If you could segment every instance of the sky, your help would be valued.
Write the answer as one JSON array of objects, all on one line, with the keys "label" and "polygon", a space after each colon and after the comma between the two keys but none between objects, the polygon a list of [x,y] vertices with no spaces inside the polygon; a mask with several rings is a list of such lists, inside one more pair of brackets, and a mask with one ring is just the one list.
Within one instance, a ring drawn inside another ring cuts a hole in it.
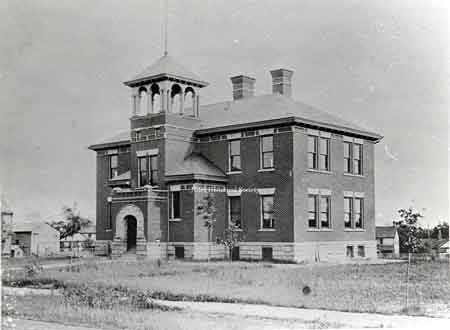
[{"label": "sky", "polygon": [[[256,77],[256,94],[271,93],[270,70],[283,67],[293,70],[293,98],[332,113],[383,135],[384,139],[376,145],[375,163],[376,187],[376,224],[390,224],[397,216],[397,209],[412,206],[424,214],[423,225],[434,225],[441,221],[448,221],[449,209],[448,181],[449,139],[448,103],[449,99],[448,8],[445,1],[415,0],[402,1],[358,0],[247,0],[169,0],[168,31],[168,50],[170,55],[211,84],[202,90],[201,103],[205,104],[232,99],[230,76],[244,74]],[[87,149],[89,145],[127,129],[131,112],[131,91],[122,84],[163,55],[162,29],[164,13],[162,0],[70,0],[1,0],[0,5],[0,184],[0,190],[14,210],[16,220],[49,220],[60,214],[62,205],[76,205],[82,214],[95,218],[95,153]]]}]

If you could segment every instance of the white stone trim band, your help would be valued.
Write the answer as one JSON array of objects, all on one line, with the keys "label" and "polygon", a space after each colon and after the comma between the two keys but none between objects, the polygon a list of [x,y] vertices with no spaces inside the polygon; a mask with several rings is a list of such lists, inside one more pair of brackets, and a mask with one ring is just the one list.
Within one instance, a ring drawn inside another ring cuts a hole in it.
[{"label": "white stone trim band", "polygon": [[159,151],[158,148],[153,149],[141,150],[136,151],[137,158],[138,157],[142,157],[149,156],[158,155]]}]

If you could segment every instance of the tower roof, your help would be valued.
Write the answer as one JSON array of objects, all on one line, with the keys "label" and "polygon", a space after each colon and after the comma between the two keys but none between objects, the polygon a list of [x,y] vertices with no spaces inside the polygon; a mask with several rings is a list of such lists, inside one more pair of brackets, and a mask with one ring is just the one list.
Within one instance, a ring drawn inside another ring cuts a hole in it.
[{"label": "tower roof", "polygon": [[125,85],[132,87],[140,83],[145,81],[149,81],[163,78],[176,79],[186,81],[202,87],[209,85],[207,82],[201,80],[199,76],[189,70],[170,56],[168,55],[164,55],[153,64],[145,69],[145,70],[130,80],[125,82]]}]

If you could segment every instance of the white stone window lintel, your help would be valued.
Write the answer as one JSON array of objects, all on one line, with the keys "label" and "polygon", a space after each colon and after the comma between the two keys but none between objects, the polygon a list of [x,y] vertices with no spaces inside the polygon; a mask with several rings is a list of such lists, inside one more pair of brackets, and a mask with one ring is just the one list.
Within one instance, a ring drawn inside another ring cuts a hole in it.
[{"label": "white stone window lintel", "polygon": [[150,156],[158,155],[159,153],[159,149],[157,148],[153,149],[141,150],[136,151],[136,153],[137,157],[141,157]]},{"label": "white stone window lintel", "polygon": [[262,195],[273,195],[275,192],[275,188],[259,188],[257,189],[259,194]]}]

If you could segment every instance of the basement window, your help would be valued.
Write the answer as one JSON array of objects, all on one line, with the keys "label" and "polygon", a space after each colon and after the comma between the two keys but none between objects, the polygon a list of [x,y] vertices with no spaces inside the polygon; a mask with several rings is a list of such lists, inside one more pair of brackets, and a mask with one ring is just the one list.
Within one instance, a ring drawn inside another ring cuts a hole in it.
[{"label": "basement window", "polygon": [[346,256],[350,258],[353,258],[354,256],[354,247],[351,245],[350,245],[346,247]]},{"label": "basement window", "polygon": [[175,258],[178,259],[184,259],[185,255],[184,247],[182,246],[175,246]]},{"label": "basement window", "polygon": [[273,251],[272,247],[262,247],[262,260],[265,261],[272,261],[273,259]]},{"label": "basement window", "polygon": [[358,246],[358,257],[365,257],[365,247],[363,246]]}]

